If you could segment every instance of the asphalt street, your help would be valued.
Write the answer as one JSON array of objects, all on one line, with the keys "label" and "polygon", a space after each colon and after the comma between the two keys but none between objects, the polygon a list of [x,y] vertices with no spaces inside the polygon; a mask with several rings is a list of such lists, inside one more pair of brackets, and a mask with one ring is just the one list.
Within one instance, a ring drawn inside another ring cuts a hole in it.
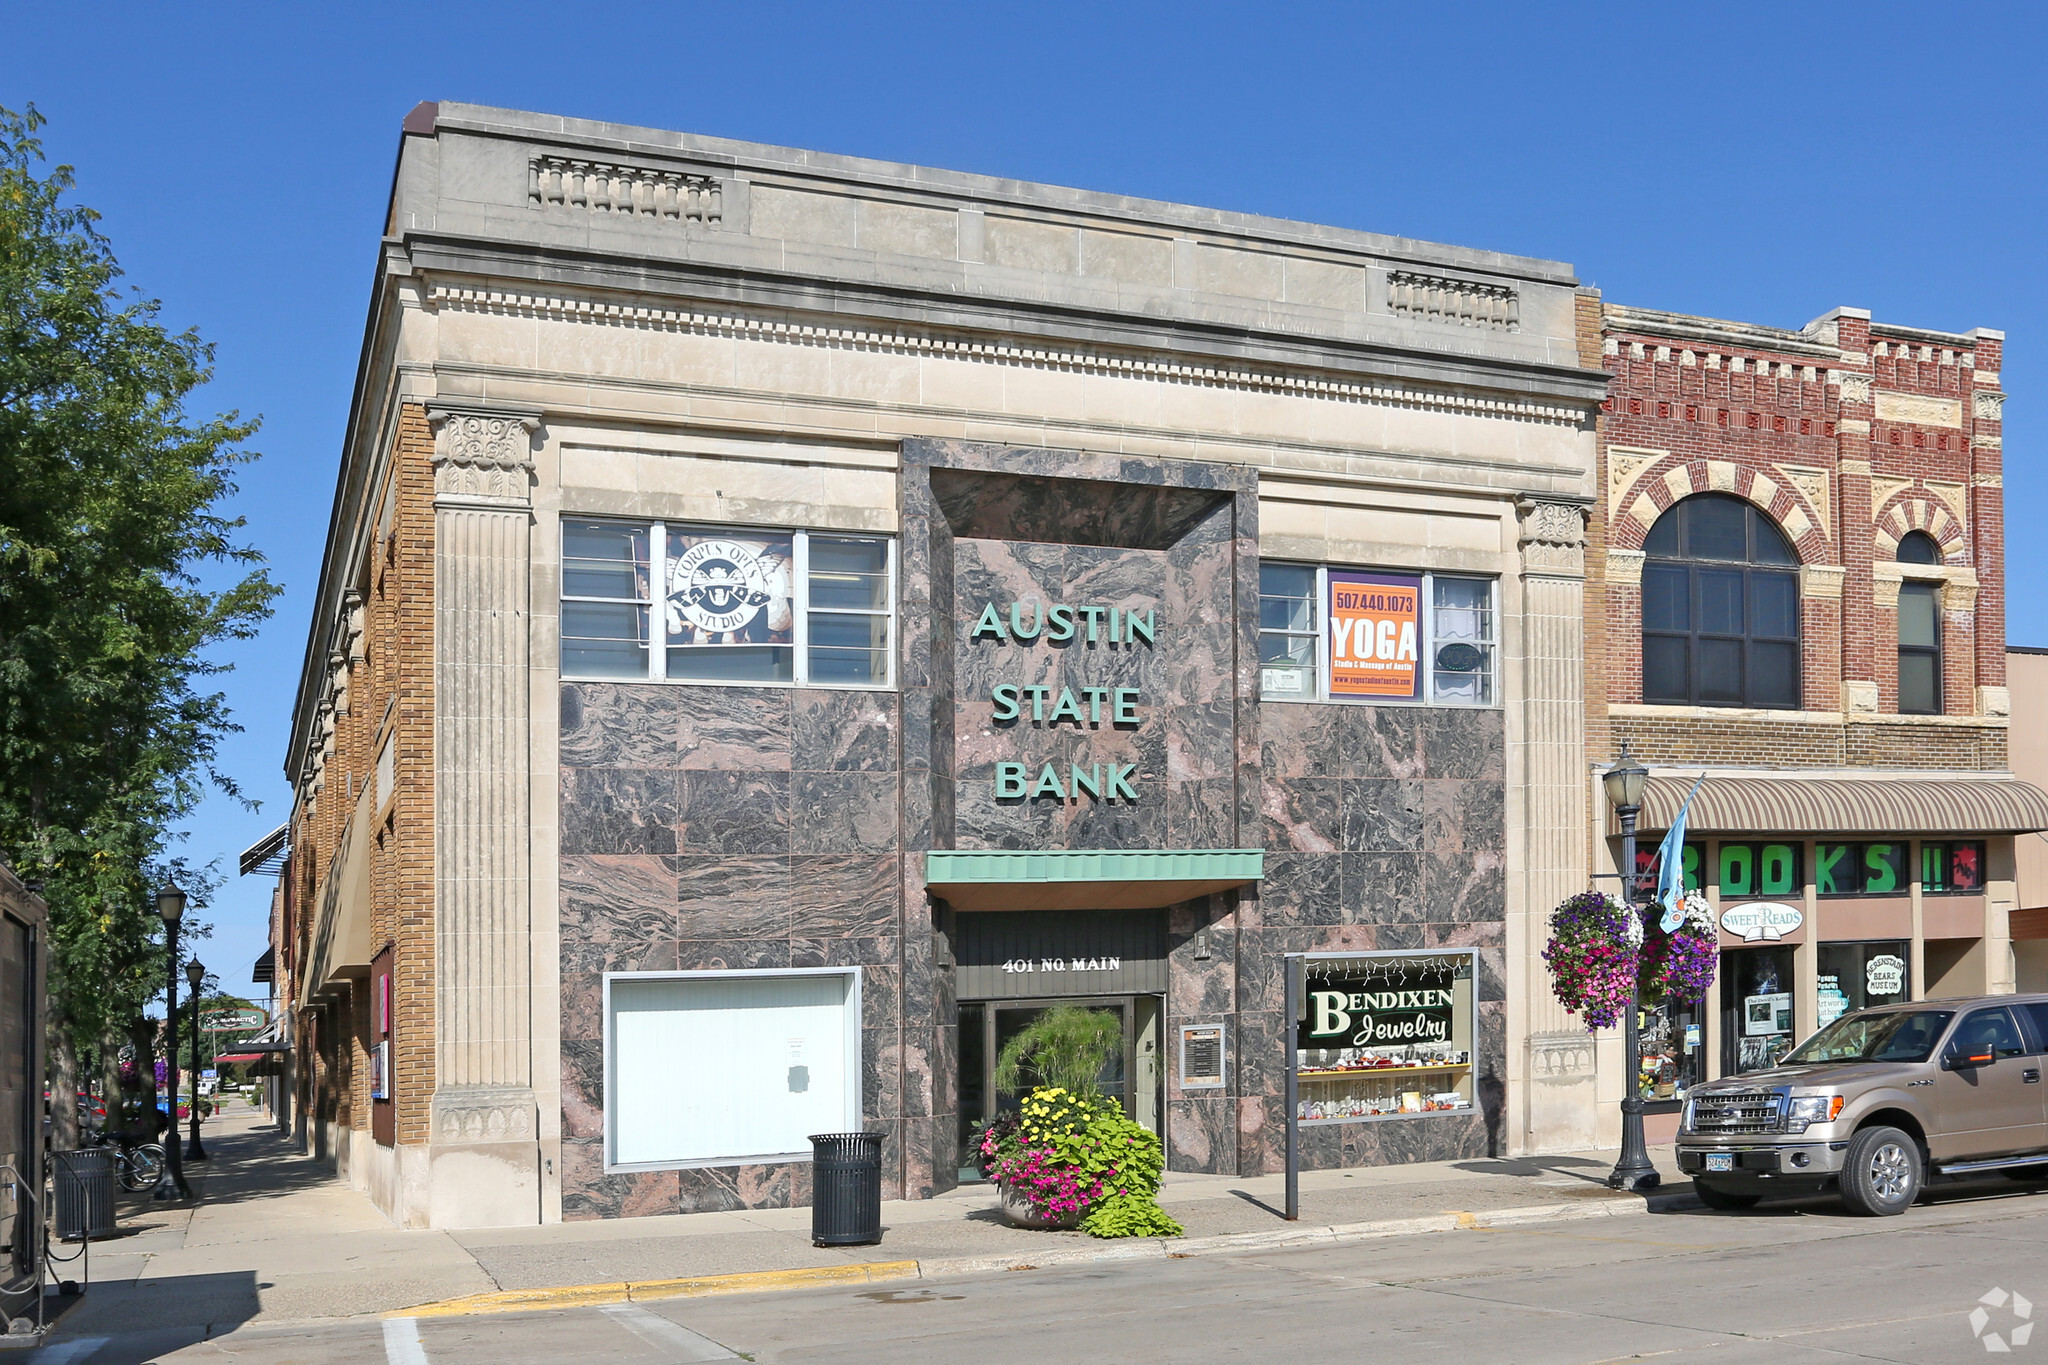
[{"label": "asphalt street", "polygon": [[301,1365],[386,1360],[393,1365],[488,1365],[572,1361],[904,1362],[938,1360],[1003,1365],[1081,1360],[1149,1362],[1268,1361],[1285,1358],[1512,1361],[1519,1365],[1570,1365],[1648,1357],[1674,1365],[1878,1361],[1920,1364],[2048,1355],[2028,1328],[2048,1311],[2048,1194],[2040,1185],[1979,1185],[1943,1195],[1893,1220],[1862,1220],[1823,1200],[1732,1214],[1692,1210],[1535,1227],[1466,1230],[1310,1249],[1042,1269],[894,1286],[672,1300],[575,1309],[437,1318],[390,1317],[254,1326],[200,1341],[190,1331],[63,1337],[27,1357],[28,1365],[129,1365],[149,1361]]}]

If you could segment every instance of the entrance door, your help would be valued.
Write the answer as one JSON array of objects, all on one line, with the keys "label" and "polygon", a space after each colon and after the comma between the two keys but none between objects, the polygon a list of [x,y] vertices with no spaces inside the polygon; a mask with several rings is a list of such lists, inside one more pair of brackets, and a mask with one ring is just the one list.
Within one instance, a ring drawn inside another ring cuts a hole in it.
[{"label": "entrance door", "polygon": [[[985,1119],[1020,1105],[1022,1092],[998,1090],[993,1076],[1002,1047],[1050,1007],[1066,1004],[1113,1014],[1120,1023],[1121,1043],[1110,1055],[1096,1081],[1102,1094],[1116,1099],[1130,1118],[1159,1133],[1159,1027],[1163,1002],[1155,997],[1116,996],[961,1002],[959,1009],[960,1178],[967,1182],[981,1179],[969,1138],[973,1127]],[[1025,1091],[1036,1084],[1036,1078],[1026,1077]]]}]

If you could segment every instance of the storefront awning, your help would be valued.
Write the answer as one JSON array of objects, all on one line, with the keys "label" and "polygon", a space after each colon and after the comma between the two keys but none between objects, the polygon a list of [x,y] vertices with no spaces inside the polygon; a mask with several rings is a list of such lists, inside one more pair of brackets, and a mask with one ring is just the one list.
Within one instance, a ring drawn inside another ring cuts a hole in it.
[{"label": "storefront awning", "polygon": [[[1887,779],[1742,777],[1706,777],[1693,800],[1687,827],[1704,833],[1886,835],[1940,834],[1962,836],[2048,831],[2048,793],[2028,782],[2007,778]],[[1653,776],[1647,781],[1639,826],[1646,831],[1666,828],[1694,785],[1692,776]]]},{"label": "storefront awning", "polygon": [[1263,854],[1258,850],[935,850],[925,855],[927,889],[960,910],[1138,909],[1164,907],[1202,895],[1255,882],[1262,876]]},{"label": "storefront awning", "polygon": [[257,1053],[234,1053],[217,1056],[213,1059],[216,1065],[221,1064],[256,1062],[271,1054]]}]

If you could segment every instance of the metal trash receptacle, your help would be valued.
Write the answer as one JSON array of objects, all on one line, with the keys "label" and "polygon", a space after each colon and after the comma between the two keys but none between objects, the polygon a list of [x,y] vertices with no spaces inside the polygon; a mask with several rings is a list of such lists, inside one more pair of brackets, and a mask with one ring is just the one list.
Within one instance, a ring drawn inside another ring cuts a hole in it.
[{"label": "metal trash receptacle", "polygon": [[881,1134],[856,1132],[812,1135],[813,1152],[812,1197],[814,1246],[875,1245],[881,1240]]},{"label": "metal trash receptacle", "polygon": [[51,1152],[54,1189],[53,1209],[56,1235],[60,1240],[71,1241],[112,1233],[116,1230],[115,1207],[116,1175],[114,1152],[104,1147]]}]

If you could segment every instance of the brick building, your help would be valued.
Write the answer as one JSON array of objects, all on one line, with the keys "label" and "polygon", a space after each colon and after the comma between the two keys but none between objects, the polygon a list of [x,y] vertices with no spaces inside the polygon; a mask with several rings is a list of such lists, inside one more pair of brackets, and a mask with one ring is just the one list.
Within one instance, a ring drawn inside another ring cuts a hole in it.
[{"label": "brick building", "polygon": [[[1687,877],[1724,913],[1719,994],[1697,1011],[1649,1015],[1645,1089],[1653,1138],[1676,1123],[1677,1100],[1692,1081],[1759,1068],[1816,1025],[1866,1002],[2012,989],[2007,914],[2014,904],[2014,835],[2048,825],[2048,800],[2007,769],[2000,331],[1949,333],[1878,323],[1863,309],[1839,308],[1797,331],[1623,307],[1580,292],[1581,348],[1614,377],[1599,423],[1600,488],[1588,550],[1587,754],[1596,776],[1625,747],[1652,771],[1641,824],[1651,850],[1697,778],[1706,775],[1688,818]],[[1595,786],[1592,864],[1614,871],[1619,832]],[[1590,1137],[1613,1133],[1619,1085],[1607,1084]],[[1586,1084],[1584,1070],[1551,1068],[1561,1089]],[[1618,1075],[1618,1047],[1600,1071]]]}]

